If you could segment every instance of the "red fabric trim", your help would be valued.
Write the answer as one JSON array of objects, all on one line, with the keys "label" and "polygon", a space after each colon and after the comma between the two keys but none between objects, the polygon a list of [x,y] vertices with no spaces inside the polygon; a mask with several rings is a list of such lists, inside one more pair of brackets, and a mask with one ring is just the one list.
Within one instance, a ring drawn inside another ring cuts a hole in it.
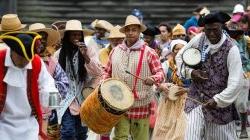
[{"label": "red fabric trim", "polygon": [[[145,44],[141,49],[139,61],[136,71],[136,76],[138,76],[139,78],[140,74],[142,65],[142,62],[144,54],[145,48]],[[137,99],[138,99],[138,97],[136,89],[137,82],[138,78],[136,77],[135,76],[134,85],[133,83],[133,88],[132,92],[134,93],[134,98]]]},{"label": "red fabric trim", "polygon": [[1,66],[0,71],[0,113],[1,113],[4,107],[6,99],[6,93],[7,93],[6,91],[7,87],[5,82],[3,80],[6,73],[6,69],[7,70],[4,64],[5,62],[6,50],[1,50],[0,53],[0,68]]},{"label": "red fabric trim", "polygon": [[38,80],[41,69],[41,60],[39,56],[37,55],[35,55],[33,60],[32,61],[32,70],[29,70],[28,73],[28,84],[27,89],[30,94],[31,92],[31,97],[32,101],[31,106],[35,107],[34,108],[39,126],[39,134],[43,139],[44,140],[48,139],[45,133],[43,132],[42,131],[42,110],[39,97]]}]

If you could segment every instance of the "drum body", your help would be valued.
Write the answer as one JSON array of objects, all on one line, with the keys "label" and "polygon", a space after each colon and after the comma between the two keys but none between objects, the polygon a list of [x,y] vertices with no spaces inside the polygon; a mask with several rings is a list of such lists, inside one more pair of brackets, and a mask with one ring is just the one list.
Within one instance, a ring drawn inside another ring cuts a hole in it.
[{"label": "drum body", "polygon": [[121,118],[126,111],[132,106],[134,102],[134,98],[130,88],[125,84],[122,82],[118,80],[113,79],[109,79],[107,80],[106,80],[90,94],[82,104],[81,106],[80,113],[81,120],[93,131],[98,134],[104,134],[109,132]]},{"label": "drum body", "polygon": [[195,69],[199,67],[201,63],[201,51],[199,49],[195,48],[191,48],[193,47],[187,49],[183,52],[182,57],[183,61],[185,64],[186,65],[190,67]]}]

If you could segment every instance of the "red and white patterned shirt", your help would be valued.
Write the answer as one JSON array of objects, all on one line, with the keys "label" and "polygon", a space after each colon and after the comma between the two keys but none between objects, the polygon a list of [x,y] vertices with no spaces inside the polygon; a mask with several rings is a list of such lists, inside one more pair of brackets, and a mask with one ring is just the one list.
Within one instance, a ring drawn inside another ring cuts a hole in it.
[{"label": "red and white patterned shirt", "polygon": [[[148,50],[144,52],[148,53],[145,55],[146,57],[145,59],[147,60],[148,66],[152,74],[150,77],[154,79],[155,83],[158,84],[164,81],[164,73],[158,56],[154,50],[152,49],[146,49]],[[137,106],[130,109],[129,110],[127,113],[128,117],[130,118],[137,119],[146,118],[149,116],[150,112],[150,107],[151,107],[150,103],[142,106]],[[116,47],[120,47],[123,51],[127,52],[131,52],[140,50],[141,48],[141,47],[145,46],[145,45],[144,41],[140,40],[138,40],[132,47],[128,48],[125,43],[125,41],[124,43]],[[112,55],[117,49],[113,49],[111,53],[110,52],[109,60],[104,70],[103,77],[103,79],[112,78],[112,73],[113,75],[112,69],[112,65],[114,60],[112,60]],[[146,46],[146,47],[150,48],[147,46]],[[141,54],[139,53],[138,53],[139,55]],[[131,87],[130,87],[131,89],[133,88]]]}]

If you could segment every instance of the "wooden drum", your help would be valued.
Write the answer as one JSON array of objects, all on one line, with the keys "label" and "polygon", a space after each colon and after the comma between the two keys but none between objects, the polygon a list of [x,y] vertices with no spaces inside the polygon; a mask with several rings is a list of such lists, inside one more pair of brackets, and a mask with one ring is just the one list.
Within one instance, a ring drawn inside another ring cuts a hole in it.
[{"label": "wooden drum", "polygon": [[104,134],[109,132],[121,118],[126,111],[133,105],[134,101],[134,97],[130,88],[124,83],[118,80],[114,79],[107,79],[89,95],[86,99],[82,104],[80,110],[80,116],[82,121],[93,131],[98,134]]}]

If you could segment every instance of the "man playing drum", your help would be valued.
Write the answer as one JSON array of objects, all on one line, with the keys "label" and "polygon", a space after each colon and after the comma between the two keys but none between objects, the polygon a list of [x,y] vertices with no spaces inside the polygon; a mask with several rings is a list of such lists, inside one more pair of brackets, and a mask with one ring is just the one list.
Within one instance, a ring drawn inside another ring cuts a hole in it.
[{"label": "man playing drum", "polygon": [[[149,117],[150,103],[153,97],[152,86],[154,84],[158,84],[164,80],[164,73],[158,56],[155,51],[146,45],[144,41],[140,40],[139,36],[141,32],[145,31],[146,27],[142,24],[140,22],[135,16],[129,15],[126,20],[125,25],[119,30],[123,33],[125,33],[125,39],[122,44],[113,49],[109,57],[109,61],[105,69],[103,79],[111,78],[115,78],[120,80],[126,83],[132,90],[134,95],[135,101],[133,106],[128,110],[126,114],[118,123],[115,127],[115,135],[114,140],[127,140],[130,134],[134,140],[149,140]],[[129,71],[131,73],[141,77],[143,80],[136,78],[125,72],[125,71]]]},{"label": "man playing drum", "polygon": [[[199,34],[192,39],[182,50],[180,50],[176,57],[177,66],[181,73],[187,77],[192,79],[192,81],[188,95],[189,97],[205,104],[201,105],[187,98],[185,109],[187,114],[188,122],[185,139],[188,140],[199,140],[203,139],[208,140],[233,140],[237,139],[235,122],[236,110],[233,104],[238,95],[240,81],[243,75],[240,54],[238,48],[224,32],[222,29],[224,23],[230,20],[230,16],[222,12],[217,12],[215,13],[209,14],[199,19],[199,26],[204,27],[204,33]],[[194,69],[188,67],[182,68],[182,55],[184,51],[191,47],[199,49],[201,52],[201,62],[198,68]]]}]

